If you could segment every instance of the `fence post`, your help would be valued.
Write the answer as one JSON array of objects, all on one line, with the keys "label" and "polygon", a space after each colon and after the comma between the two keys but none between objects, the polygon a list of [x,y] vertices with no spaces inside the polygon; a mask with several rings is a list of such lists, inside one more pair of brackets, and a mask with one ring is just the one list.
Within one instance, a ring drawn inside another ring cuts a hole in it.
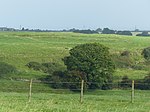
[{"label": "fence post", "polygon": [[134,103],[134,80],[132,80],[132,84],[131,97],[131,103]]},{"label": "fence post", "polygon": [[81,88],[80,99],[80,103],[83,103],[83,94],[84,84],[84,80],[82,80],[81,84]]},{"label": "fence post", "polygon": [[31,79],[29,84],[29,88],[28,101],[30,102],[31,101],[32,91],[32,79]]}]

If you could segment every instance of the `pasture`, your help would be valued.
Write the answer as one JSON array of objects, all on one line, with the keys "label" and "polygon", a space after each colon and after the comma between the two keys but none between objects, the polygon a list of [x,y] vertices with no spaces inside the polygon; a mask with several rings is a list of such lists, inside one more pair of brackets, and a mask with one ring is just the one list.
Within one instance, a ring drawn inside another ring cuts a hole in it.
[{"label": "pasture", "polygon": [[[61,92],[52,90],[48,85],[42,84],[34,86],[35,92],[33,92],[32,96],[32,100],[29,104],[28,99],[28,84],[20,83],[12,79],[36,79],[44,77],[48,75],[40,71],[35,71],[25,66],[29,62],[33,61],[41,63],[48,62],[53,62],[58,63],[63,66],[59,70],[65,70],[66,68],[63,63],[62,58],[65,56],[69,55],[69,50],[73,47],[79,44],[88,43],[93,43],[95,42],[100,43],[110,48],[110,54],[119,54],[124,51],[127,50],[131,52],[131,57],[137,65],[139,64],[143,66],[145,60],[141,55],[142,50],[150,45],[150,38],[148,37],[125,36],[117,35],[91,34],[66,33],[56,32],[47,33],[27,32],[0,32],[0,61],[8,63],[13,66],[17,68],[18,72],[17,74],[10,74],[0,79],[0,112],[148,112],[150,109],[150,91],[145,91],[135,90],[135,100],[133,104],[130,102],[131,92],[130,90],[110,90],[104,91],[98,90],[90,92],[85,92],[84,99],[84,103],[80,105],[79,98],[79,93],[69,92],[71,91],[65,91]],[[117,68],[114,75],[114,79],[120,80],[125,74],[131,79],[142,79],[149,73],[149,69],[141,69],[121,68]],[[46,92],[41,91],[43,89],[49,90]],[[27,90],[23,90],[24,87]],[[41,90],[37,92],[36,90]]]},{"label": "pasture", "polygon": [[[27,78],[25,79],[36,78],[45,77],[46,74],[45,74],[41,72],[34,71],[25,66],[28,62],[34,61],[39,62],[53,62],[58,63],[62,65],[62,71],[66,68],[63,63],[62,58],[67,55],[69,54],[69,50],[73,47],[79,44],[87,43],[91,43],[95,42],[100,43],[110,48],[110,50],[111,54],[116,53],[120,53],[126,50],[131,51],[132,55],[132,57],[136,63],[140,63],[144,61],[143,57],[141,56],[141,52],[143,48],[148,47],[149,45],[150,38],[148,37],[125,36],[117,35],[92,34],[88,34],[68,33],[54,32],[48,33],[26,32],[0,32],[0,61],[9,63],[17,68],[19,72],[18,75],[14,74],[8,77],[21,78]],[[117,69],[115,75],[117,76],[121,76],[126,75],[133,79],[139,79],[144,77],[148,72],[148,71],[143,70],[123,69]],[[126,74],[126,70],[128,71],[128,74]]]},{"label": "pasture", "polygon": [[108,91],[95,91],[91,93],[89,92],[84,94],[84,102],[81,104],[79,101],[79,94],[75,93],[70,94],[68,93],[57,94],[49,93],[33,93],[33,96],[31,102],[28,102],[27,98],[28,94],[22,93],[10,93],[0,92],[0,111],[3,112],[149,112],[150,108],[149,106],[150,104],[150,91],[136,91],[134,104],[130,102],[130,91],[126,90],[110,90]]}]

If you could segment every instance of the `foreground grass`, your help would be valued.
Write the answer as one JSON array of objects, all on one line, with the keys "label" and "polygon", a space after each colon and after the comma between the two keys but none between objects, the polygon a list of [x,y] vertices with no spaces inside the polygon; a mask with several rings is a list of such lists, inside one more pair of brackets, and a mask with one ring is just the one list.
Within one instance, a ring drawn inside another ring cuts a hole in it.
[{"label": "foreground grass", "polygon": [[124,90],[113,90],[109,91],[97,91],[90,93],[85,93],[84,98],[84,102],[82,105],[79,101],[79,94],[75,93],[71,94],[62,94],[42,93],[33,93],[32,96],[32,101],[29,103],[27,98],[28,94],[24,93],[11,93],[1,92],[0,95],[0,112],[148,112],[150,109],[149,104],[150,106],[150,91],[136,91],[135,95],[135,99],[134,104],[130,103],[130,91]]}]

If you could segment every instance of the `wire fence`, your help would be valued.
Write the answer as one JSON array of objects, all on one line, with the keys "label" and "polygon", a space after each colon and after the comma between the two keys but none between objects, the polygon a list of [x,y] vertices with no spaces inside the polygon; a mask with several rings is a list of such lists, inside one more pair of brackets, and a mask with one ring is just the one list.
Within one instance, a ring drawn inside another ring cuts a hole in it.
[{"label": "wire fence", "polygon": [[[33,92],[37,90],[51,90],[51,91],[54,90],[81,90],[81,88],[80,87],[82,82],[54,82],[46,81],[36,80],[32,80],[32,86]],[[23,79],[21,80],[9,80],[1,82],[0,83],[1,83],[0,86],[1,84],[0,92],[3,92],[3,90],[9,90],[13,89],[15,93],[16,92],[18,91],[15,91],[16,89],[21,90],[27,90],[29,89],[29,85],[31,80]],[[110,87],[109,90],[129,90],[130,90],[132,86],[132,82],[123,83],[121,82],[115,82],[113,83],[106,83],[107,86],[111,86],[111,89]],[[147,88],[139,89],[138,86],[145,86],[150,87],[150,83],[144,83],[134,82],[134,88],[137,90],[150,90],[149,88]],[[60,85],[62,84],[77,85],[77,87],[68,88],[66,87],[54,87],[53,89],[52,85]],[[93,84],[98,85],[102,83],[98,82],[84,82],[84,85]],[[101,90],[101,88],[88,88],[84,86],[84,90],[88,91],[89,90]],[[103,90],[108,90],[108,89],[105,89]],[[46,91],[42,91],[44,92]]]},{"label": "wire fence", "polygon": [[[102,90],[98,88],[86,88],[85,84],[101,84],[97,82],[83,82],[85,81],[77,82],[52,82],[46,81],[34,80],[30,79],[32,80],[10,80],[2,82],[0,82],[0,92],[7,92],[12,93],[16,92],[20,93],[24,93],[28,94],[28,99],[30,103],[31,100],[33,95],[36,94],[44,93],[53,94],[74,94],[78,94],[80,97],[80,101],[82,104],[84,96],[89,95],[93,95],[102,96],[106,95],[110,97],[116,96],[124,98],[129,97],[130,97],[130,101],[133,103],[135,99],[139,100],[141,97],[145,99],[150,99],[150,90],[146,88],[146,90],[137,89],[138,86],[142,86],[145,85],[148,87],[150,87],[150,83],[137,83],[133,81],[132,82],[124,83],[119,82],[111,83],[107,83],[107,85],[111,85],[111,89],[106,90]],[[72,86],[68,88],[60,88],[58,87],[52,88],[52,85],[57,85],[68,84],[73,85],[77,85],[76,89],[75,86]]]}]

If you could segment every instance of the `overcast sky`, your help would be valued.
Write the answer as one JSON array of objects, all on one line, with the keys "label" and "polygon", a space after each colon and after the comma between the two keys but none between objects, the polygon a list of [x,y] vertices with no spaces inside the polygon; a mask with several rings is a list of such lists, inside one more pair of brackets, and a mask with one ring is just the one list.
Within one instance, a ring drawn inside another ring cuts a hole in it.
[{"label": "overcast sky", "polygon": [[150,0],[0,0],[0,26],[12,27],[19,28],[20,24],[23,27],[33,29],[39,28],[42,29],[66,29],[75,28],[86,29],[88,28],[95,29],[99,27],[102,28],[107,27],[118,30],[119,29],[124,30],[128,29],[132,30],[135,29],[135,25],[138,29],[145,30],[150,30]]}]

